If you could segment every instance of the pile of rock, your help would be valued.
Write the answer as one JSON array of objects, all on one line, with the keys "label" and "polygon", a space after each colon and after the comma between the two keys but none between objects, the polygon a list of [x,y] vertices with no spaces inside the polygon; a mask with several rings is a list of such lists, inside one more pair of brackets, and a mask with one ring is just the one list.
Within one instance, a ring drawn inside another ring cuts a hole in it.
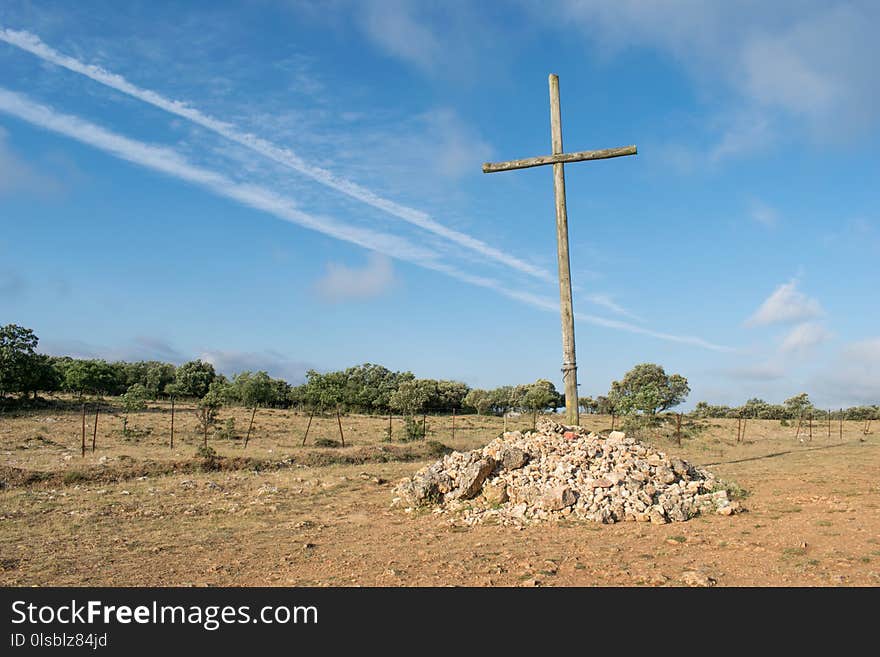
[{"label": "pile of rock", "polygon": [[685,521],[701,513],[732,514],[740,510],[739,502],[730,499],[726,486],[711,473],[665,454],[615,430],[606,436],[590,433],[579,427],[566,427],[548,419],[540,419],[534,432],[507,432],[483,448],[467,452],[453,452],[399,483],[395,490],[394,504],[407,507],[435,505],[438,513],[459,512],[469,525],[491,519],[507,524],[571,517],[606,523],[629,521],[660,523]]}]

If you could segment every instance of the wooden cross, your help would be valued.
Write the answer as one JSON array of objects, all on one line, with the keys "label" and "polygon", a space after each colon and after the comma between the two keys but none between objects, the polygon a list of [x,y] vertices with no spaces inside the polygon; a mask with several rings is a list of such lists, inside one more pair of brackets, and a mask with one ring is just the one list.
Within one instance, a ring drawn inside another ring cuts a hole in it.
[{"label": "wooden cross", "polygon": [[564,173],[564,163],[612,158],[637,154],[636,145],[600,150],[563,153],[558,76],[552,73],[549,77],[551,138],[552,154],[548,155],[498,163],[485,163],[482,167],[483,173],[490,173],[553,164],[556,215],[557,247],[563,351],[563,364],[562,369],[565,387],[566,417],[569,425],[579,425],[579,418],[576,364],[568,234]]}]

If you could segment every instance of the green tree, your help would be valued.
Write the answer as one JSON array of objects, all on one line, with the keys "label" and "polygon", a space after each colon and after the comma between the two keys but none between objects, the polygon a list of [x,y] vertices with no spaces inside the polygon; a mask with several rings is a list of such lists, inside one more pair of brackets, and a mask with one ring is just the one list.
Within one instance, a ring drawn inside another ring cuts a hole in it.
[{"label": "green tree", "polygon": [[785,400],[784,407],[789,415],[789,419],[793,419],[801,417],[806,413],[813,410],[813,405],[807,393],[801,393]]},{"label": "green tree", "polygon": [[230,386],[230,396],[243,405],[250,408],[261,406],[268,406],[274,403],[276,399],[276,387],[266,371],[260,371],[256,373],[246,372],[239,373],[235,376]]},{"label": "green tree", "polygon": [[515,390],[513,386],[501,386],[490,391],[491,404],[494,411],[499,414],[504,415],[514,408]]},{"label": "green tree", "polygon": [[683,402],[690,391],[687,379],[678,374],[667,375],[661,366],[650,363],[643,363],[636,366],[626,373],[622,380],[613,382],[609,397],[616,396],[620,403],[620,409],[622,413],[640,412],[653,415],[659,412],[667,410]]},{"label": "green tree", "polygon": [[446,380],[440,380],[436,382],[436,391],[437,397],[434,409],[443,412],[450,412],[454,410],[458,411],[463,407],[464,400],[470,389],[468,385],[460,381]]},{"label": "green tree", "polygon": [[30,358],[30,362],[22,378],[20,392],[25,396],[32,392],[36,400],[38,391],[53,392],[61,389],[62,381],[62,374],[55,365],[52,357],[40,354],[36,354]]},{"label": "green tree", "polygon": [[196,415],[200,428],[203,433],[203,446],[207,448],[207,435],[210,428],[214,426],[217,420],[217,414],[219,410],[224,404],[228,396],[228,383],[222,379],[216,379],[210,384],[208,389],[198,402],[196,410]]},{"label": "green tree", "polygon": [[471,389],[464,398],[463,403],[467,406],[476,410],[478,415],[481,415],[487,411],[492,407],[493,403],[492,397],[489,391],[481,389]]},{"label": "green tree", "polygon": [[411,417],[416,414],[424,411],[431,397],[432,391],[432,385],[425,380],[404,381],[391,396],[390,401],[391,407],[396,410]]},{"label": "green tree", "polygon": [[26,392],[28,372],[29,368],[33,365],[38,338],[31,329],[12,324],[0,327],[0,396],[6,393]]},{"label": "green tree", "polygon": [[526,386],[520,402],[523,409],[536,415],[540,412],[550,407],[557,408],[560,400],[560,396],[553,383],[548,380],[543,379],[539,379],[533,383]]},{"label": "green tree", "polygon": [[591,397],[580,397],[578,401],[579,403],[579,407],[586,413],[590,414],[594,414],[598,412],[598,401]]},{"label": "green tree", "polygon": [[175,381],[175,375],[176,369],[174,365],[168,363],[156,362],[149,362],[142,382],[152,398],[154,399],[163,394],[168,394],[167,386]]},{"label": "green tree", "polygon": [[184,396],[200,398],[204,397],[207,393],[211,384],[217,377],[216,373],[212,364],[198,359],[186,363],[177,368],[175,375],[175,384],[174,392],[176,396]]},{"label": "green tree", "polygon": [[118,385],[118,370],[103,360],[74,360],[65,368],[64,381],[64,386],[67,390],[75,392],[81,396],[85,393],[98,395],[115,390]]},{"label": "green tree", "polygon": [[143,384],[137,383],[131,385],[125,393],[121,397],[123,407],[126,413],[144,409],[146,406],[146,401],[149,397],[149,393],[147,389]]}]

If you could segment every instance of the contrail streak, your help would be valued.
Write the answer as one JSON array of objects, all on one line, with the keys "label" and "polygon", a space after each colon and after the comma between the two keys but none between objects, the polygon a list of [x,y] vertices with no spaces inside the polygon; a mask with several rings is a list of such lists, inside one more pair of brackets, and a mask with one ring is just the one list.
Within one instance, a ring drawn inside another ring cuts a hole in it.
[{"label": "contrail streak", "polygon": [[413,244],[403,238],[342,223],[327,217],[312,215],[298,209],[294,201],[259,186],[238,183],[219,173],[191,164],[173,150],[140,142],[117,134],[74,116],[58,113],[46,106],[35,103],[23,96],[0,87],[0,110],[30,123],[73,139],[109,153],[117,157],[209,189],[216,194],[233,199],[243,204],[275,215],[280,218],[341,240],[383,253],[401,260],[417,262],[421,259],[432,260],[438,256],[435,252]]},{"label": "contrail streak", "polygon": [[298,172],[326,186],[491,259],[526,274],[547,281],[556,281],[555,277],[547,271],[500,250],[478,239],[440,224],[424,212],[381,197],[365,187],[340,177],[325,169],[309,164],[290,149],[282,147],[250,133],[241,131],[234,125],[206,114],[182,102],[167,98],[154,91],[138,87],[121,76],[94,65],[88,64],[57,51],[30,32],[0,28],[0,40],[34,55],[43,60],[87,77],[99,83],[192,122]]},{"label": "contrail streak", "polygon": [[[24,96],[0,87],[0,111],[32,124],[88,145],[122,159],[205,188],[218,195],[232,199],[244,205],[273,215],[279,218],[330,236],[448,276],[469,284],[491,290],[511,299],[543,310],[558,312],[558,306],[554,301],[526,292],[508,288],[493,279],[470,274],[438,260],[438,253],[413,244],[404,238],[346,224],[328,217],[312,215],[297,208],[294,201],[263,187],[238,183],[224,175],[192,164],[172,149],[148,144],[119,135],[75,116],[57,112],[47,106],[33,102]],[[589,315],[576,314],[577,320],[601,326],[724,352],[731,349],[694,337],[665,334],[622,322]]]}]

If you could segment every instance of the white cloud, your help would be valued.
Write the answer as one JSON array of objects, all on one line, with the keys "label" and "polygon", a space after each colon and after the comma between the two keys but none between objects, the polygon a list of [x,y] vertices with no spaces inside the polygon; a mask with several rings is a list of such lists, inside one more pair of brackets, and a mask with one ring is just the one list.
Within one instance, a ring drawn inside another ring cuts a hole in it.
[{"label": "white cloud", "polygon": [[779,362],[768,361],[755,364],[732,368],[723,372],[731,378],[740,380],[766,382],[782,379],[786,376],[784,369]]},{"label": "white cloud", "polygon": [[370,255],[368,262],[364,268],[352,268],[340,263],[328,263],[325,275],[315,283],[315,289],[321,298],[332,303],[354,299],[356,300],[374,298],[387,292],[394,282],[394,275],[391,261],[386,257],[375,253]]},{"label": "white cloud", "polygon": [[784,338],[780,348],[781,352],[785,354],[804,354],[809,351],[814,347],[828,340],[833,335],[820,324],[813,322],[805,322],[794,327]]},{"label": "white cloud", "polygon": [[229,350],[206,349],[202,351],[199,357],[203,361],[211,363],[218,372],[230,377],[236,374],[246,371],[266,371],[271,377],[280,378],[294,385],[304,382],[306,372],[314,367],[307,362],[294,360],[279,352],[272,350],[268,350],[257,352],[248,352]]},{"label": "white cloud", "polygon": [[[554,281],[551,273],[490,245],[470,235],[448,228],[423,211],[394,202],[352,181],[341,177],[326,169],[310,164],[291,150],[239,129],[234,125],[206,114],[180,101],[168,98],[152,90],[140,88],[119,75],[60,53],[43,42],[35,35],[25,31],[17,31],[0,27],[0,40],[30,53],[45,61],[62,67],[176,116],[183,118],[277,163],[294,170],[321,184],[397,218],[433,233],[448,241],[471,250],[515,270],[542,280]],[[448,131],[441,153],[441,169],[455,173],[468,161],[468,155],[462,152],[461,141],[469,135],[458,138]],[[477,143],[473,156],[477,156],[485,152],[485,144]]]},{"label": "white cloud", "polygon": [[587,301],[611,311],[612,312],[641,322],[641,319],[617,303],[609,296],[605,294],[589,294],[584,297]]},{"label": "white cloud", "polygon": [[[848,137],[880,121],[880,78],[876,75],[874,63],[880,58],[880,45],[875,34],[880,14],[880,5],[873,0],[829,3],[815,0],[781,0],[771,3],[755,0],[732,2],[705,2],[701,0],[671,0],[664,2],[645,2],[641,0],[563,0],[548,12],[547,3],[531,3],[536,16],[549,21],[561,18],[581,27],[587,42],[594,45],[606,57],[632,47],[650,48],[665,54],[684,67],[703,90],[729,89],[742,111],[767,118],[777,113],[803,120],[813,134],[829,138]],[[716,150],[718,155],[733,154],[742,138],[725,134]],[[753,141],[745,132],[745,143]]]},{"label": "white cloud", "polygon": [[824,392],[835,405],[868,404],[880,404],[880,336],[852,343],[844,348],[830,367],[820,372],[813,382],[816,387]]},{"label": "white cloud", "polygon": [[39,172],[10,148],[6,142],[6,131],[0,126],[0,196],[5,194],[22,193],[42,195],[52,195],[58,192],[60,188],[59,182],[52,177]]},{"label": "white cloud", "polygon": [[407,261],[432,260],[436,255],[433,251],[413,244],[404,238],[346,224],[327,217],[312,215],[299,210],[292,200],[260,186],[237,183],[220,173],[191,164],[176,151],[127,138],[70,115],[58,113],[48,107],[35,103],[16,93],[0,88],[0,110],[21,119],[89,145],[131,162],[206,188],[219,195],[230,198],[250,207],[272,214],[279,218],[336,238]]},{"label": "white cloud", "polygon": [[779,212],[774,208],[755,198],[751,204],[750,215],[753,220],[762,225],[768,228],[774,228],[778,226],[781,220]]},{"label": "white cloud", "polygon": [[383,0],[362,3],[361,25],[368,38],[389,54],[413,64],[424,71],[432,72],[443,64],[446,54],[434,32],[413,14],[414,4],[398,0]]},{"label": "white cloud", "polygon": [[[298,209],[294,201],[264,187],[237,183],[216,171],[192,165],[176,151],[130,139],[73,116],[59,113],[46,106],[35,103],[16,93],[0,88],[0,110],[20,119],[94,147],[122,159],[205,188],[213,193],[315,231],[446,275],[461,281],[495,291],[507,297],[541,309],[559,311],[554,301],[506,286],[493,279],[474,275],[440,261],[434,251],[418,246],[399,236],[356,227],[325,216],[312,215]],[[623,322],[590,315],[576,314],[576,320],[674,342],[693,345],[712,350],[729,351],[727,347],[714,344],[694,336],[683,336],[656,331]]]},{"label": "white cloud", "polygon": [[427,113],[422,117],[427,129],[428,139],[432,142],[428,151],[429,161],[435,163],[435,169],[439,174],[452,178],[458,178],[466,174],[479,171],[482,163],[490,159],[493,152],[493,148],[473,130],[464,124],[455,112],[449,109],[438,109]]},{"label": "white cloud", "polygon": [[728,113],[718,116],[712,121],[712,130],[721,134],[718,140],[708,151],[708,158],[710,162],[717,163],[728,158],[750,156],[767,149],[774,142],[774,135],[770,120],[765,114],[754,110],[743,111],[732,114]]},{"label": "white cloud", "polygon": [[792,323],[816,318],[824,314],[818,301],[805,295],[797,289],[798,281],[794,280],[777,287],[752,316],[744,324],[751,327],[778,324]]},{"label": "white cloud", "polygon": [[174,348],[171,344],[161,338],[146,336],[138,336],[121,346],[96,345],[85,341],[73,339],[66,339],[58,340],[50,338],[40,342],[40,352],[54,355],[88,359],[103,359],[109,361],[128,361],[155,360],[172,363],[178,365],[190,359],[190,357]]}]

